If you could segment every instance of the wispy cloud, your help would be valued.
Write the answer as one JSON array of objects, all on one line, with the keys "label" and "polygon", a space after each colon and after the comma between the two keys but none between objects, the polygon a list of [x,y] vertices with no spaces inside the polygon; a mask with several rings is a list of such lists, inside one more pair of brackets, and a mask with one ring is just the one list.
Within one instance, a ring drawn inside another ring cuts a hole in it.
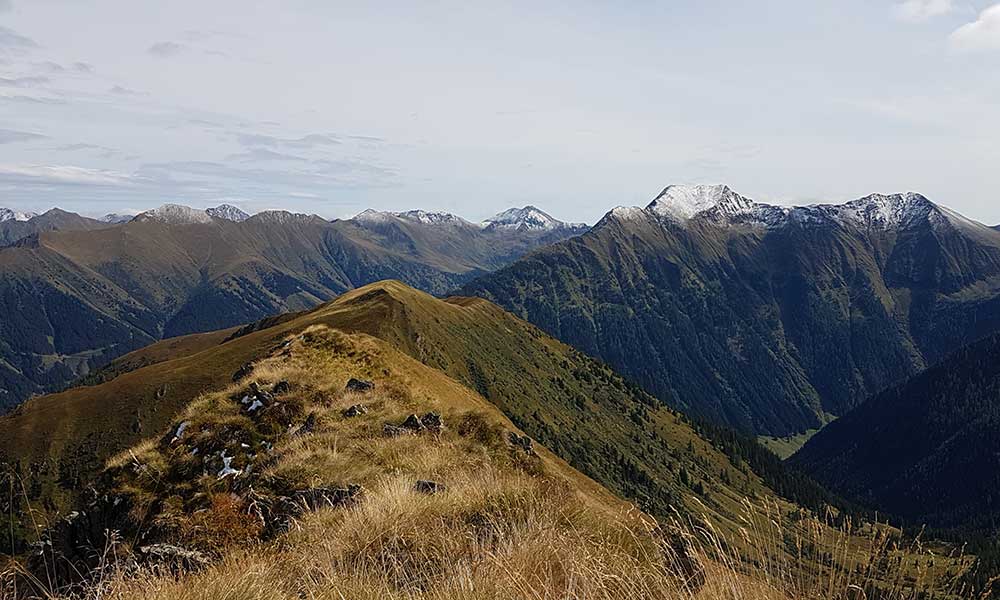
[{"label": "wispy cloud", "polygon": [[109,93],[122,96],[144,96],[148,93],[139,91],[119,85],[116,85],[109,89]]},{"label": "wispy cloud", "polygon": [[56,151],[65,152],[70,152],[89,151],[102,158],[113,158],[118,156],[122,153],[119,150],[112,148],[95,144],[85,143],[78,143],[60,146],[55,148]]},{"label": "wispy cloud", "polygon": [[95,68],[88,63],[80,62],[75,62],[68,66],[52,61],[33,62],[33,65],[37,71],[53,74],[73,73],[88,74],[94,74]]},{"label": "wispy cloud", "polygon": [[27,88],[40,86],[50,83],[50,79],[48,77],[40,76],[24,76],[22,77],[8,78],[0,77],[0,86],[8,87]]},{"label": "wispy cloud", "polygon": [[116,186],[131,185],[137,183],[137,176],[113,171],[87,168],[75,166],[57,165],[0,165],[0,181],[5,183],[59,185],[72,186]]},{"label": "wispy cloud", "polygon": [[953,0],[905,0],[894,5],[892,10],[895,17],[900,20],[907,22],[915,23],[924,22],[936,17],[942,16],[951,12],[954,8]]},{"label": "wispy cloud", "polygon": [[245,152],[229,155],[226,160],[233,161],[247,162],[262,161],[291,162],[308,162],[307,158],[278,152],[265,148],[252,148]]},{"label": "wispy cloud", "polygon": [[0,144],[34,141],[48,138],[44,135],[35,133],[11,130],[0,129]]},{"label": "wispy cloud", "polygon": [[303,149],[308,149],[320,146],[334,146],[342,144],[336,135],[330,134],[314,133],[298,138],[283,138],[261,134],[237,134],[237,142],[246,147],[281,147]]},{"label": "wispy cloud", "polygon": [[35,41],[8,28],[0,26],[0,51],[6,50],[11,51],[22,51],[37,48],[38,44]]},{"label": "wispy cloud", "polygon": [[215,30],[210,31],[198,30],[186,30],[181,35],[182,38],[191,42],[201,42],[212,39],[219,38],[242,39],[247,39],[246,35],[240,33]]},{"label": "wispy cloud", "polygon": [[288,191],[312,192],[333,189],[353,189],[390,187],[397,184],[395,170],[360,161],[346,160],[342,161],[316,161],[300,169],[243,168],[210,161],[178,161],[148,164],[140,167],[138,174],[162,186],[169,186],[185,191],[209,189],[213,184],[221,190],[241,189],[271,193],[279,190]]},{"label": "wispy cloud", "polygon": [[162,58],[167,58],[175,56],[183,52],[187,48],[182,44],[170,41],[165,41],[152,44],[147,50],[148,53],[154,56]]},{"label": "wispy cloud", "polygon": [[17,94],[0,94],[0,102],[35,105],[64,105],[69,103],[66,100],[61,98],[41,97],[29,96]]},{"label": "wispy cloud", "polygon": [[960,51],[975,51],[1000,50],[1000,4],[995,4],[981,12],[977,20],[962,26],[950,35],[949,40],[953,48]]}]

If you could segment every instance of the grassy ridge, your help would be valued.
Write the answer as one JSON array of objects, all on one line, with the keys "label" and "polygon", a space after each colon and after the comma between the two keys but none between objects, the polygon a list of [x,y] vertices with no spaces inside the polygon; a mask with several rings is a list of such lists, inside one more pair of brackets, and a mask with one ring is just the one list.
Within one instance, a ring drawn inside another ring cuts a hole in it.
[{"label": "grassy ridge", "polygon": [[[173,433],[186,424],[180,436],[155,436],[110,459],[102,491],[128,508],[128,526],[107,556],[126,556],[133,547],[156,542],[179,544],[210,557],[211,564],[199,572],[178,574],[106,559],[98,564],[97,580],[79,590],[84,598],[195,600],[236,597],[250,600],[316,598],[484,598],[718,599],[851,598],[852,590],[883,591],[883,598],[904,599],[944,574],[934,572],[927,557],[895,550],[891,530],[872,528],[832,535],[821,523],[805,515],[793,526],[782,526],[784,507],[772,501],[742,505],[740,530],[729,536],[711,518],[664,528],[537,444],[534,456],[508,443],[506,433],[518,430],[492,403],[462,384],[396,350],[384,340],[315,323],[288,331],[258,361],[250,378],[198,396],[167,428]],[[293,490],[358,485],[364,490],[355,503],[296,515],[286,533],[267,537],[276,497]],[[381,427],[427,411],[442,414],[445,430],[387,438]],[[253,386],[269,390],[282,380],[290,383],[258,414],[238,401]],[[376,390],[359,393],[344,391],[350,377],[372,378]],[[429,496],[414,490],[417,480],[433,480],[447,487]],[[361,402],[369,409],[364,415],[347,418],[343,410]],[[219,477],[223,454],[239,475]],[[0,592],[10,592],[13,581],[0,571]],[[307,434],[292,434],[310,419],[314,424]],[[938,570],[960,564],[939,560]],[[799,553],[787,552],[790,541]]]},{"label": "grassy ridge", "polygon": [[[153,364],[94,386],[31,401],[15,414],[0,419],[0,443],[11,456],[25,442],[19,473],[29,482],[26,506],[56,508],[69,505],[71,486],[51,473],[64,471],[67,459],[85,457],[92,474],[113,454],[132,448],[110,463],[117,478],[136,456],[145,473],[171,473],[170,502],[146,482],[127,477],[115,481],[141,506],[158,515],[166,540],[194,528],[183,523],[217,493],[215,478],[198,479],[198,463],[189,452],[165,452],[159,441],[167,431],[176,431],[185,410],[194,435],[234,427],[249,434],[210,435],[212,445],[234,440],[252,445],[295,429],[313,411],[328,447],[296,454],[293,440],[279,463],[257,465],[279,482],[269,489],[279,495],[307,483],[341,485],[373,477],[406,458],[405,445],[386,445],[372,437],[381,421],[401,420],[406,411],[428,406],[449,409],[450,386],[503,416],[555,453],[543,453],[553,465],[558,455],[572,466],[571,485],[593,496],[631,498],[662,521],[680,516],[695,531],[711,532],[704,551],[732,562],[730,569],[774,565],[775,578],[811,581],[822,575],[863,573],[873,536],[886,541],[886,555],[901,564],[900,581],[910,587],[929,576],[927,564],[902,560],[911,554],[891,549],[899,534],[885,528],[861,527],[844,536],[824,523],[824,518],[782,499],[754,472],[755,458],[725,439],[705,438],[686,420],[596,362],[485,301],[466,297],[441,301],[397,282],[383,282],[344,295],[339,300],[266,329],[254,330],[203,350],[195,343],[178,346],[191,354]],[[289,411],[265,429],[253,429],[233,401],[232,372],[249,360],[259,362],[254,376],[267,383],[288,376],[299,400],[283,403]],[[350,374],[394,380],[405,393],[385,399],[391,409],[349,426],[341,424],[338,410],[347,401],[332,393]],[[369,335],[383,358],[376,362],[360,347],[332,344],[320,348],[335,358],[304,353],[304,362],[269,370],[267,361],[280,360],[290,339],[318,329],[350,336]],[[116,420],[125,402],[128,410],[148,415],[141,433],[129,429],[130,420]],[[405,367],[435,374],[434,385],[420,388],[421,377],[408,376]],[[961,563],[941,560],[931,575],[936,582]],[[76,411],[53,428],[45,416],[55,409]],[[452,456],[421,476],[442,477],[450,467]],[[255,461],[245,452],[232,455],[234,468],[243,469]],[[781,527],[765,543],[758,529],[771,522]],[[349,452],[341,452],[340,439],[368,440]],[[81,448],[76,440],[79,435],[102,443]],[[76,447],[80,455],[59,454]],[[612,495],[579,472],[606,486]],[[459,419],[452,408],[446,419]],[[32,496],[37,481],[40,496]]]}]

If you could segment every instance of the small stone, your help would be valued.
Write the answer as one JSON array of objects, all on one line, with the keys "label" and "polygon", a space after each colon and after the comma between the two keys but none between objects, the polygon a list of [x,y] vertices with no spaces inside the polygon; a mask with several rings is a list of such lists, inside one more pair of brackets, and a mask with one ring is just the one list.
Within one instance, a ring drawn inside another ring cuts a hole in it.
[{"label": "small stone", "polygon": [[425,428],[435,433],[439,433],[443,430],[444,426],[442,418],[439,413],[429,412],[420,418],[420,424]]},{"label": "small stone", "polygon": [[399,437],[407,435],[412,435],[415,433],[413,430],[401,427],[386,423],[383,427],[383,434],[388,437]]},{"label": "small stone", "polygon": [[433,495],[445,491],[446,487],[443,483],[427,480],[418,480],[414,487],[415,491],[422,494]]},{"label": "small stone", "polygon": [[366,393],[374,390],[375,386],[373,382],[366,380],[360,380],[352,377],[348,382],[346,388],[347,392],[362,393]]},{"label": "small stone", "polygon": [[351,418],[366,414],[368,411],[367,407],[363,404],[355,404],[342,412],[342,415],[347,418]]},{"label": "small stone", "polygon": [[272,393],[262,389],[256,381],[253,381],[249,386],[250,395],[255,399],[259,400],[263,403],[269,403],[274,400],[274,396]]},{"label": "small stone", "polygon": [[289,382],[285,380],[281,380],[274,385],[271,392],[275,395],[279,395],[287,393],[290,391],[291,387]]},{"label": "small stone", "polygon": [[192,569],[207,566],[210,561],[207,556],[199,552],[168,544],[154,544],[152,545],[140,547],[140,553],[150,560],[157,562],[170,564],[170,565],[180,569]]},{"label": "small stone", "polygon": [[235,382],[239,381],[245,378],[251,374],[253,370],[253,366],[252,363],[245,363],[233,374],[232,379]]},{"label": "small stone", "polygon": [[404,429],[408,429],[411,431],[424,431],[424,424],[420,421],[420,417],[416,415],[410,415],[399,425]]},{"label": "small stone", "polygon": [[317,418],[315,412],[309,414],[305,422],[293,433],[293,437],[297,437],[313,433],[316,427]]},{"label": "small stone", "polygon": [[345,488],[335,488],[321,487],[295,492],[293,500],[308,510],[317,510],[323,507],[337,507],[349,505],[356,501],[363,494],[363,489],[360,485],[352,484]]},{"label": "small stone", "polygon": [[170,443],[173,444],[180,440],[183,436],[188,427],[191,425],[191,421],[182,421],[178,426]]},{"label": "small stone", "polygon": [[528,455],[535,456],[536,454],[533,449],[533,443],[530,437],[517,434],[516,432],[510,431],[508,434],[508,440],[511,445]]}]

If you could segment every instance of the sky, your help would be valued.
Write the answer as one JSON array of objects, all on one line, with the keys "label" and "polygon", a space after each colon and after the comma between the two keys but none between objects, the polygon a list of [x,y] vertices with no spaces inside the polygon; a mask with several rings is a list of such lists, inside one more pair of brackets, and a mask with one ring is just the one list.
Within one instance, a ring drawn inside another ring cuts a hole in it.
[{"label": "sky", "polygon": [[136,212],[170,201],[202,208],[228,201],[252,212],[275,207],[338,219],[368,208],[444,210],[477,221],[511,206],[535,205],[564,220],[594,222],[615,205],[645,205],[667,184],[724,183],[757,201],[779,204],[840,203],[872,193],[916,191],[984,223],[1000,223],[1000,2],[994,0],[758,0],[513,2],[380,2],[211,0],[0,0],[0,206],[37,212],[55,206],[89,215]]}]

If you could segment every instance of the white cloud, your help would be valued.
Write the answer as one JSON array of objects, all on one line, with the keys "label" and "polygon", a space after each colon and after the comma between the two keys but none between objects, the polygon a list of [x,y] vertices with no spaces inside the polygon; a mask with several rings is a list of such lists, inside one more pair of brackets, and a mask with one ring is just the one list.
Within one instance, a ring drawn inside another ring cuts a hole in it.
[{"label": "white cloud", "polygon": [[0,144],[12,143],[30,141],[45,139],[47,136],[35,133],[2,129],[0,129]]},{"label": "white cloud", "polygon": [[5,27],[0,26],[0,49],[7,49],[13,51],[21,51],[29,49],[37,48],[38,44],[33,40],[14,31]]},{"label": "white cloud", "polygon": [[1000,50],[1000,3],[983,10],[976,21],[962,26],[951,34],[949,39],[952,47],[958,50],[965,51]]},{"label": "white cloud", "polygon": [[113,171],[70,166],[36,165],[0,165],[0,181],[8,182],[52,184],[57,185],[85,185],[112,186],[127,185],[135,183],[135,176]]},{"label": "white cloud", "polygon": [[152,55],[162,58],[167,58],[178,55],[186,49],[184,45],[169,41],[164,42],[159,42],[154,44],[148,48],[147,52]]},{"label": "white cloud", "polygon": [[953,10],[953,0],[906,0],[893,6],[893,14],[899,19],[908,22],[923,22],[935,17],[945,15]]}]

